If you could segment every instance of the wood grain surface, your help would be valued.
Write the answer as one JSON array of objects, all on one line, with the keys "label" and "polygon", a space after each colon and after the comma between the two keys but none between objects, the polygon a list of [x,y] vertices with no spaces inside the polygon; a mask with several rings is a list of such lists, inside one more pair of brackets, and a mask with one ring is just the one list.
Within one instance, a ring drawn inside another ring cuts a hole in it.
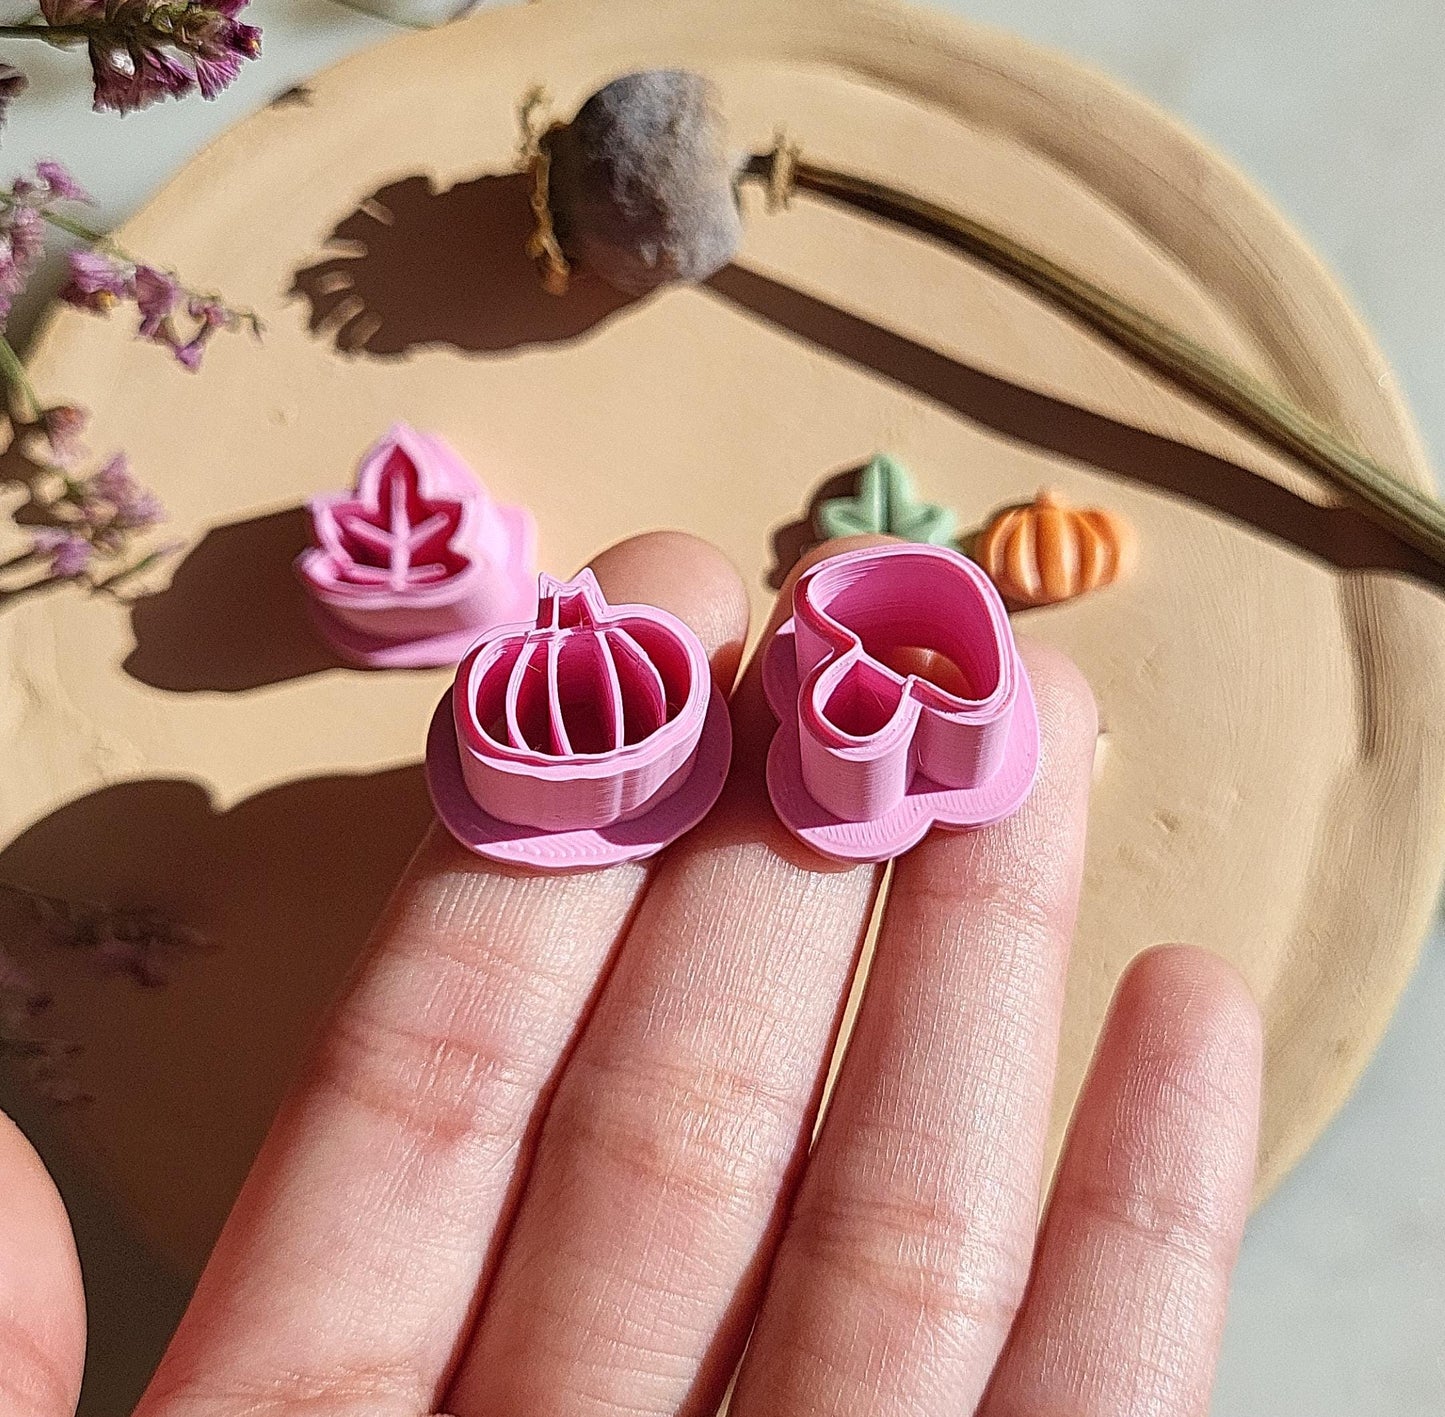
[{"label": "wood grain surface", "polygon": [[1094,75],[1012,39],[881,2],[543,0],[402,38],[343,64],[236,128],[201,155],[121,233],[124,244],[260,310],[270,329],[263,347],[227,339],[193,379],[113,322],[61,311],[39,339],[32,371],[42,391],[89,403],[98,447],[126,446],[187,544],[149,596],[130,606],[64,589],[0,607],[5,768],[0,787],[0,878],[49,891],[162,906],[218,943],[165,991],[143,994],[53,954],[37,961],[57,993],[55,1028],[86,1043],[76,1068],[98,1100],[67,1118],[76,1145],[177,1264],[200,1264],[313,1023],[429,816],[416,760],[445,672],[366,674],[336,667],[306,630],[289,563],[304,539],[303,498],[347,481],[356,457],[393,417],[445,434],[502,497],[535,508],[546,568],[565,573],[613,540],[650,526],[682,526],[716,539],[744,571],[762,615],[776,571],[798,552],[809,502],[880,448],[907,462],[921,496],[955,506],[965,527],[1045,486],[1126,515],[1139,530],[1140,568],[1129,584],[1018,617],[1018,629],[1071,651],[1095,686],[1102,721],[1086,891],[1070,985],[1056,1123],[1061,1130],[1114,980],[1135,951],[1163,940],[1194,940],[1241,966],[1266,1010],[1268,1065],[1260,1192],[1279,1179],[1337,1108],[1377,1041],[1418,950],[1445,856],[1445,601],[1418,559],[1270,455],[1010,284],[922,242],[803,198],[776,216],[750,202],[743,256],[708,285],[631,304],[583,282],[562,302],[539,293],[522,254],[526,190],[511,171],[518,99],[541,80],[563,113],[616,72],[669,62],[699,67],[718,79],[739,149],[767,147],[779,122],[818,157],[899,183],[1000,224],[1229,353],[1422,487],[1429,476],[1387,368],[1325,272],[1257,192],[1170,120]]}]

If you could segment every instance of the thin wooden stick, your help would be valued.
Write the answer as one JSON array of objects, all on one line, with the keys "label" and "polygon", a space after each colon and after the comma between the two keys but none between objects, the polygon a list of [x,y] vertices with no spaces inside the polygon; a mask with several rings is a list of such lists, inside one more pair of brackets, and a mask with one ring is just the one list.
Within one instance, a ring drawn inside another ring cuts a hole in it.
[{"label": "thin wooden stick", "polygon": [[766,185],[774,201],[799,188],[877,216],[948,245],[988,264],[1062,307],[1129,354],[1162,373],[1218,411],[1328,479],[1382,526],[1445,566],[1445,505],[1399,480],[1390,470],[1354,449],[1304,411],[1231,362],[1104,289],[998,231],[913,194],[799,158],[794,150],[781,144],[774,152],[751,156],[741,174]]}]

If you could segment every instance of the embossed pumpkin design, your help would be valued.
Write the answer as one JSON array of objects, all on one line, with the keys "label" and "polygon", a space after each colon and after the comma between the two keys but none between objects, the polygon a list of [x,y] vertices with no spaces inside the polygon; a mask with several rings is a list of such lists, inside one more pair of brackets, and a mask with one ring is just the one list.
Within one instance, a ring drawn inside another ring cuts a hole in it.
[{"label": "embossed pumpkin design", "polygon": [[973,540],[972,554],[1008,601],[1016,607],[1035,607],[1059,603],[1111,584],[1129,574],[1136,560],[1137,542],[1133,528],[1120,516],[1101,508],[1072,508],[1058,492],[1046,488],[1029,504],[1008,508],[994,516]]},{"label": "embossed pumpkin design", "polygon": [[353,492],[316,497],[310,505],[314,546],[299,557],[296,568],[312,603],[319,632],[345,660],[366,667],[418,666],[454,663],[483,629],[519,618],[531,603],[536,541],[535,523],[527,509],[497,505],[461,458],[441,439],[399,423],[362,457]]},{"label": "embossed pumpkin design", "polygon": [[481,638],[461,661],[450,696],[439,709],[428,751],[428,774],[438,811],[459,840],[480,854],[547,867],[595,864],[649,855],[702,818],[720,791],[731,747],[730,724],[701,643],[685,624],[667,612],[647,605],[609,606],[590,571],[567,583],[541,576],[535,623],[500,627]]}]

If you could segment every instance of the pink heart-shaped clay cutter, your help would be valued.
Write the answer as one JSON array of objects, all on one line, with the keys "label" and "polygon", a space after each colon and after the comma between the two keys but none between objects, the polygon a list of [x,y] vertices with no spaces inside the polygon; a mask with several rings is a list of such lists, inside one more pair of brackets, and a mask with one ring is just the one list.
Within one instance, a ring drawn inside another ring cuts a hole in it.
[{"label": "pink heart-shaped clay cutter", "polygon": [[540,576],[535,621],[494,628],[473,645],[459,665],[453,687],[435,711],[427,745],[427,778],[435,807],[449,830],[468,849],[490,858],[549,870],[603,865],[650,856],[700,821],[719,796],[731,758],[731,726],[725,698],[714,682],[703,645],[682,620],[646,604],[609,606],[590,570],[567,583]]},{"label": "pink heart-shaped clay cutter", "polygon": [[536,526],[527,508],[497,505],[465,462],[440,438],[399,423],[361,458],[353,491],[315,497],[310,504],[314,545],[297,559],[297,572],[308,595],[318,632],[343,660],[365,668],[422,667],[456,663],[479,634],[495,625],[514,621],[530,612],[535,586]]},{"label": "pink heart-shaped clay cutter", "polygon": [[[849,552],[819,563],[800,577],[794,589],[793,616],[778,629],[765,653],[763,675],[768,702],[779,722],[768,756],[767,781],[775,812],[795,835],[825,855],[844,860],[885,861],[912,846],[934,825],[955,829],[984,826],[1009,816],[1026,800],[1038,765],[1039,731],[1032,691],[999,593],[979,567],[955,550],[931,545],[886,545]],[[948,665],[933,678],[908,667],[914,664]]]}]

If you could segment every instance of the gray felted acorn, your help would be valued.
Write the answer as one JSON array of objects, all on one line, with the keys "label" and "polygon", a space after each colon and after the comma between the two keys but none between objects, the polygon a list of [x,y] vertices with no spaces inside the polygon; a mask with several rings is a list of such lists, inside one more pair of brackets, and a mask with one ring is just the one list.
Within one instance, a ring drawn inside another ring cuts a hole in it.
[{"label": "gray felted acorn", "polygon": [[713,87],[704,77],[686,70],[654,70],[630,74],[612,81],[589,98],[570,123],[554,127],[540,139],[539,150],[547,165],[547,199],[554,236],[567,262],[583,266],[622,292],[639,296],[671,281],[701,282],[734,258],[743,230],[733,187],[738,163],[726,150],[724,125]]}]

